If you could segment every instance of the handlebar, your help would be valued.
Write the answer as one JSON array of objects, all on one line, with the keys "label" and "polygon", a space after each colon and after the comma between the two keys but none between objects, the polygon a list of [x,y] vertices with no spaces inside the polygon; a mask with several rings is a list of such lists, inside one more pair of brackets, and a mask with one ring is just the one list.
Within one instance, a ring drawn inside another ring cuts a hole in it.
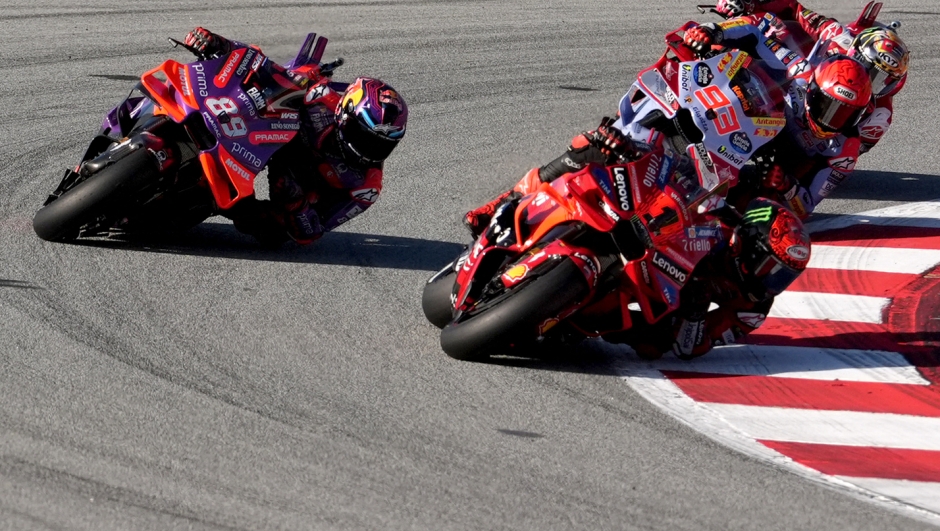
[{"label": "handlebar", "polygon": [[342,57],[338,57],[336,60],[331,62],[320,65],[320,72],[323,76],[330,77],[334,74],[335,69],[344,64],[344,60]]},{"label": "handlebar", "polygon": [[175,39],[171,37],[167,40],[174,48],[178,47],[182,47],[197,57],[201,61],[206,60],[209,58],[201,53],[195,48]]}]

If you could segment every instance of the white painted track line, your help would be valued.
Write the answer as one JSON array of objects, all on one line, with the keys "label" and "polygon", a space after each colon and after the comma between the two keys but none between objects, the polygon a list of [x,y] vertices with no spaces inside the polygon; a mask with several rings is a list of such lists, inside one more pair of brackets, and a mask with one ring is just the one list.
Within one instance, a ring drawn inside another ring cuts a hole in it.
[{"label": "white painted track line", "polygon": [[935,418],[893,414],[814,410],[722,404],[710,404],[706,406],[719,414],[724,420],[755,439],[837,445],[916,449],[940,451],[940,418]]},{"label": "white painted track line", "polygon": [[777,297],[771,310],[769,317],[793,319],[802,319],[856,322],[874,324],[879,324],[883,322],[883,310],[892,302],[889,298],[842,294],[786,291]]}]

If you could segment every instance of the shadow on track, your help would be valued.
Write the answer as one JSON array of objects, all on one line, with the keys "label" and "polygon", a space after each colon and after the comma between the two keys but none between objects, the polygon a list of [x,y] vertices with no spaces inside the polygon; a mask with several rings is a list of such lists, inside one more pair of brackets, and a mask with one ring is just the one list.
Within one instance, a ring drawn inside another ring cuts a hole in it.
[{"label": "shadow on track", "polygon": [[252,238],[237,231],[231,224],[219,223],[203,223],[182,234],[157,236],[125,240],[113,239],[78,240],[72,244],[94,247],[120,250],[249,260],[336,265],[351,265],[380,268],[436,271],[455,257],[463,249],[463,245],[457,243],[402,237],[343,232],[330,232],[310,246],[298,246],[290,242],[277,249],[264,248]]},{"label": "shadow on track", "polygon": [[928,201],[940,198],[940,176],[899,172],[889,172],[860,170],[852,173],[832,194],[832,198],[860,200],[874,200],[911,202]]}]

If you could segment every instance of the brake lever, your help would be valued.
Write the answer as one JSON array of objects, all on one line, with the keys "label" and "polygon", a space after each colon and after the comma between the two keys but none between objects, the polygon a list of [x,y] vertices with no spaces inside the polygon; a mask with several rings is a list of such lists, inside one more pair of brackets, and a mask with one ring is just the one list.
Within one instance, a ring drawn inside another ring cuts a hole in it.
[{"label": "brake lever", "polygon": [[188,45],[171,37],[167,39],[169,41],[173,48],[182,47],[194,55],[200,60],[205,60],[208,58],[201,53],[195,48]]},{"label": "brake lever", "polygon": [[334,61],[320,65],[320,74],[326,77],[331,77],[336,69],[344,64],[344,60],[341,56]]}]

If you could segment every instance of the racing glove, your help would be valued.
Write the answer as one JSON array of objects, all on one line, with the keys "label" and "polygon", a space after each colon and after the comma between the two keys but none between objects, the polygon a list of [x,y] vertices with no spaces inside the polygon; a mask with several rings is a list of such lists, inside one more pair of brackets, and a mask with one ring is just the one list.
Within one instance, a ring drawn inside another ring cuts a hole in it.
[{"label": "racing glove", "polygon": [[780,165],[775,163],[770,163],[764,172],[761,183],[764,188],[770,189],[782,193],[789,191],[795,184],[792,177],[788,176]]},{"label": "racing glove", "polygon": [[603,154],[609,158],[626,158],[630,155],[637,152],[631,140],[622,133],[618,128],[614,126],[616,119],[609,117],[604,117],[596,130],[592,133],[590,138],[591,144],[598,148]]},{"label": "racing glove", "polygon": [[190,47],[203,56],[209,58],[216,58],[229,53],[231,50],[231,44],[229,40],[206,29],[201,27],[197,27],[187,34],[184,40],[184,44]]},{"label": "racing glove", "polygon": [[719,0],[715,8],[716,11],[727,18],[731,18],[750,14],[754,12],[754,2],[747,0]]},{"label": "racing glove", "polygon": [[721,43],[723,39],[723,32],[714,23],[708,23],[691,28],[687,30],[684,36],[684,43],[698,55],[701,55],[710,50],[712,45]]}]

